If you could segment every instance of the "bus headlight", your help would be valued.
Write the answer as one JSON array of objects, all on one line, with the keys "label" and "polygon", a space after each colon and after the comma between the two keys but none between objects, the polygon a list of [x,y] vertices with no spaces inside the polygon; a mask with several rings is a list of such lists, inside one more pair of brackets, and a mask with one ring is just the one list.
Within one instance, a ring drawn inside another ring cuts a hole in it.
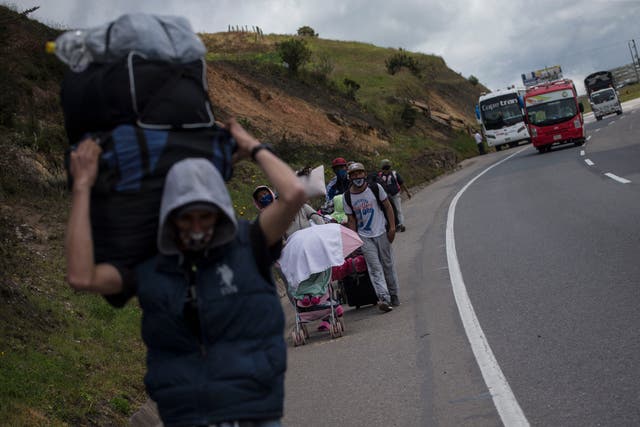
[{"label": "bus headlight", "polygon": [[524,126],[520,127],[517,131],[517,133],[519,133],[525,130],[525,127]]},{"label": "bus headlight", "polygon": [[534,127],[532,127],[531,130],[531,136],[533,137],[537,137],[538,135],[537,129]]},{"label": "bus headlight", "polygon": [[580,120],[579,119],[575,119],[577,120],[574,120],[574,127],[577,129],[579,129],[581,126]]}]

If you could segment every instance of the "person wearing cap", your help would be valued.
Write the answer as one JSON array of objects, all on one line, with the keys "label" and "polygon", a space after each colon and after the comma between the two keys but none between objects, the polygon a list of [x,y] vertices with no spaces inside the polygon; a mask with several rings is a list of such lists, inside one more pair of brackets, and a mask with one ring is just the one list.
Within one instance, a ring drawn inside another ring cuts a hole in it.
[{"label": "person wearing cap", "polygon": [[379,300],[378,306],[381,311],[387,312],[392,310],[392,306],[396,306],[400,304],[398,293],[398,282],[391,244],[395,237],[395,220],[393,210],[388,197],[381,185],[375,182],[376,189],[369,188],[366,178],[366,172],[364,167],[360,162],[350,165],[348,171],[351,187],[343,198],[344,210],[348,218],[348,227],[357,232],[363,241],[362,250],[367,265],[368,273]]},{"label": "person wearing cap", "polygon": [[173,165],[166,178],[159,217],[158,255],[132,268],[103,263],[94,264],[89,205],[92,187],[96,178],[100,148],[93,140],[84,140],[71,155],[71,172],[73,176],[72,203],[66,238],[67,281],[75,289],[104,295],[111,304],[119,307],[136,294],[143,312],[142,337],[147,349],[147,371],[145,382],[148,394],[157,404],[164,426],[237,425],[256,427],[278,427],[283,414],[284,374],[286,367],[286,344],[283,337],[284,317],[270,271],[271,264],[280,256],[282,236],[306,198],[304,187],[289,167],[244,130],[234,119],[227,127],[238,143],[237,159],[251,157],[280,192],[278,202],[268,205],[253,222],[236,219],[230,196],[217,169],[206,159],[185,159]]},{"label": "person wearing cap", "polygon": [[265,185],[260,185],[253,190],[252,196],[253,202],[258,211],[262,211],[273,202],[275,201],[277,197],[271,188]]},{"label": "person wearing cap", "polygon": [[345,193],[349,187],[349,181],[347,171],[347,162],[343,157],[339,157],[332,160],[332,168],[335,174],[335,175],[329,182],[326,187],[326,201],[331,202],[336,195]]},{"label": "person wearing cap", "polygon": [[387,159],[382,159],[380,166],[380,170],[378,173],[378,178],[394,206],[397,217],[397,227],[398,231],[403,232],[407,229],[404,224],[404,217],[402,209],[401,194],[401,190],[404,190],[409,199],[412,197],[408,189],[404,184],[404,181],[400,174],[396,171],[391,169],[392,167],[391,161]]}]

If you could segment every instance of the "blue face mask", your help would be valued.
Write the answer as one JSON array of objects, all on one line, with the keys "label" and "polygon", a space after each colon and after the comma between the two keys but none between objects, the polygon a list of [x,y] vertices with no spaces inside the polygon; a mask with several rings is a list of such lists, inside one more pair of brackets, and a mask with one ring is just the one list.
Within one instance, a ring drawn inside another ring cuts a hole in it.
[{"label": "blue face mask", "polygon": [[269,194],[264,194],[266,195],[261,196],[258,202],[262,207],[266,207],[267,206],[273,202],[273,195]]},{"label": "blue face mask", "polygon": [[343,169],[340,169],[336,171],[336,174],[338,178],[345,178],[347,175],[347,171]]}]

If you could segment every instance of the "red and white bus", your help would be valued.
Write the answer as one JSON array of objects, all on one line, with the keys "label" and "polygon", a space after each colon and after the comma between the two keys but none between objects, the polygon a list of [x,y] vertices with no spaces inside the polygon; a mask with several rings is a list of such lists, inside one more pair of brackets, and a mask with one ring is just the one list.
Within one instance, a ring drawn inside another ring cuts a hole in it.
[{"label": "red and white bus", "polygon": [[573,80],[563,79],[530,87],[525,94],[525,116],[526,116],[532,143],[541,154],[551,150],[552,145],[557,144],[573,143],[577,145],[583,145],[585,141],[585,133],[583,115],[584,107],[578,100],[577,92]]}]

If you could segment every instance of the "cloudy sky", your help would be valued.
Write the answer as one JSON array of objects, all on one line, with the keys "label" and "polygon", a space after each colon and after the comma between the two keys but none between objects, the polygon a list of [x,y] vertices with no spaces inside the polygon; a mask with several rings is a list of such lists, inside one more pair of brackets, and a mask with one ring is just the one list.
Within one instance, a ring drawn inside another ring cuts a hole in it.
[{"label": "cloudy sky", "polygon": [[99,25],[127,12],[141,12],[187,16],[197,32],[224,32],[229,25],[260,26],[265,33],[294,34],[299,27],[309,24],[322,38],[365,42],[384,47],[400,47],[412,51],[441,55],[449,67],[465,76],[474,75],[492,90],[520,82],[520,74],[549,66],[561,65],[566,77],[573,78],[581,92],[583,76],[595,71],[631,63],[628,41],[634,38],[640,50],[640,0],[395,0],[107,0],[0,0],[6,4],[12,4],[20,11],[39,4],[40,9],[30,16],[45,23],[72,28],[80,28]]}]

